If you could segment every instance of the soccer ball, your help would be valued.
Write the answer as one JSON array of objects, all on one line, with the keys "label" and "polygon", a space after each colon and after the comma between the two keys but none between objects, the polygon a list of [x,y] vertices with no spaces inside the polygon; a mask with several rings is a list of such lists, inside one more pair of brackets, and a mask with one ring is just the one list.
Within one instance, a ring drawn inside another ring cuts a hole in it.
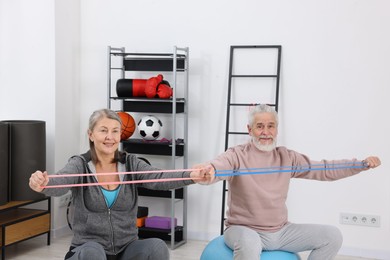
[{"label": "soccer ball", "polygon": [[158,138],[160,134],[160,130],[162,126],[162,122],[157,118],[155,116],[149,115],[141,118],[141,119],[138,123],[138,130],[141,136],[144,140],[148,140],[148,141],[157,139]]}]

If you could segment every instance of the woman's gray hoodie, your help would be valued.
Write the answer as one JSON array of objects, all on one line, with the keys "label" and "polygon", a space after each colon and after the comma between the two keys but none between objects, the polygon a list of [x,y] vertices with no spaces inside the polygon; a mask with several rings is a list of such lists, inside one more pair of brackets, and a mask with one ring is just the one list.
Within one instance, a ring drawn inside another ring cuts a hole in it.
[{"label": "woman's gray hoodie", "polygon": [[[128,184],[122,184],[116,200],[110,208],[108,208],[100,186],[95,186],[64,188],[48,188],[41,192],[48,196],[61,196],[71,190],[72,194],[74,207],[73,230],[74,235],[71,244],[76,247],[81,245],[86,242],[93,241],[100,243],[104,248],[108,255],[114,255],[119,253],[131,242],[138,239],[138,230],[136,226],[138,199],[137,186],[155,190],[167,190],[180,187],[195,183],[191,180],[183,180],[183,181]],[[91,161],[90,151],[81,155],[71,157],[65,167],[55,174],[65,174],[92,173],[88,165]],[[142,160],[138,159],[135,155],[124,153],[120,153],[120,159],[118,164],[122,164],[122,169],[125,168],[127,172],[134,171],[141,171],[160,170],[151,166]],[[138,174],[129,174],[123,175],[123,181],[166,178],[189,177],[191,172],[169,173],[162,173]],[[60,178],[50,178],[48,185],[72,184],[85,183],[96,183],[97,181],[94,175],[88,176]]]}]

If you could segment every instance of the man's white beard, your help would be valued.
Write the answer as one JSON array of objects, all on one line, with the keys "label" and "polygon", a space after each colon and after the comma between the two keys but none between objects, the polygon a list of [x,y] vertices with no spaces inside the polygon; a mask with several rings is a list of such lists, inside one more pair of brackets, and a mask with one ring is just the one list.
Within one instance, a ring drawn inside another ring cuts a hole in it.
[{"label": "man's white beard", "polygon": [[259,137],[256,137],[252,136],[252,141],[256,148],[262,151],[268,152],[271,151],[276,148],[276,139],[274,138],[272,143],[270,144],[264,145],[259,142]]}]

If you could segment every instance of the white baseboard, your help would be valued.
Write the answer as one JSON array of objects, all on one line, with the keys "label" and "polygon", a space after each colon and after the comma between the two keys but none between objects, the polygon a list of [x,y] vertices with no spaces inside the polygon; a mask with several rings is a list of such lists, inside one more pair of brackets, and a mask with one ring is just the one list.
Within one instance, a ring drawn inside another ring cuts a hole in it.
[{"label": "white baseboard", "polygon": [[63,227],[55,229],[51,229],[51,237],[53,238],[57,238],[67,235],[71,235],[72,233],[72,232],[68,226],[63,226]]},{"label": "white baseboard", "polygon": [[342,247],[339,252],[339,255],[351,256],[358,257],[362,257],[375,259],[382,260],[390,260],[390,251],[388,250],[379,250],[367,249],[348,247]]},{"label": "white baseboard", "polygon": [[221,234],[217,233],[210,233],[198,232],[188,231],[187,236],[188,239],[191,240],[208,241],[209,241],[219,236]]}]

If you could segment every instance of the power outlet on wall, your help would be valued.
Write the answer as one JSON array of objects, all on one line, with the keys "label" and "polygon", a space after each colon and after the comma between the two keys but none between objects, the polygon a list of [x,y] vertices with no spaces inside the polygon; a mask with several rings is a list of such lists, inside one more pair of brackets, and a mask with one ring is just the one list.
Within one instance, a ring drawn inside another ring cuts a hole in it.
[{"label": "power outlet on wall", "polygon": [[355,225],[365,226],[374,227],[380,227],[380,216],[374,215],[359,214],[353,213],[340,213],[340,224]]}]

